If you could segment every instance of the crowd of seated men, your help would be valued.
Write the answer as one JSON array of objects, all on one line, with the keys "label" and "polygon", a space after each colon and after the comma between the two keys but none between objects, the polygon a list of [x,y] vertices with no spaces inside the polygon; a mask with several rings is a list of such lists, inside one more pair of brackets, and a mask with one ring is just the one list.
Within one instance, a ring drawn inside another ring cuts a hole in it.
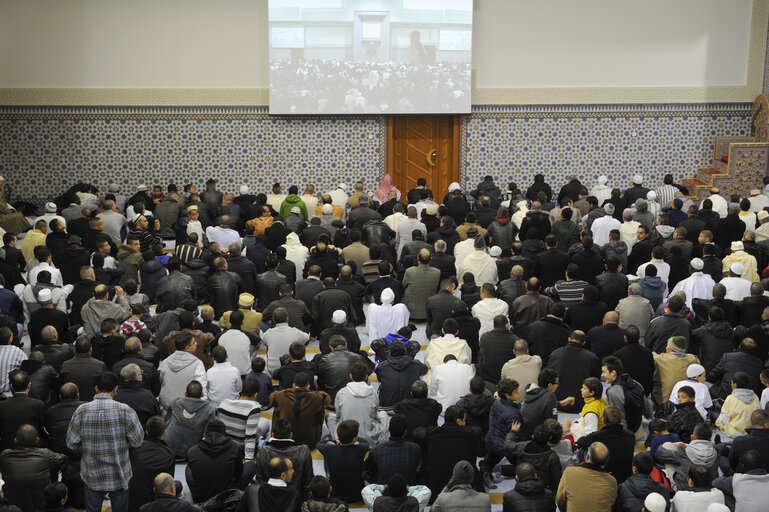
[{"label": "crowd of seated men", "polygon": [[[572,175],[556,194],[541,174],[528,187],[510,183],[502,190],[489,175],[467,194],[456,182],[435,194],[424,180],[402,194],[387,176],[373,192],[360,182],[318,194],[313,187],[280,186],[255,194],[244,184],[235,195],[217,190],[217,183],[140,187],[126,195],[114,184],[102,195],[91,184],[78,185],[44,205],[25,232],[13,232],[22,223],[13,211],[0,216],[3,240],[0,261],[0,473],[4,482],[0,511],[55,511],[66,505],[97,512],[108,498],[114,510],[346,511],[352,503],[376,511],[490,511],[493,491],[504,486],[503,510],[687,511],[764,510],[769,474],[769,185],[725,198],[714,188],[703,201],[691,200],[669,174],[651,189],[638,174],[626,189],[611,188],[605,175],[589,187]],[[313,451],[323,458],[324,474],[315,474]],[[177,463],[184,463],[184,482],[173,480]]]}]

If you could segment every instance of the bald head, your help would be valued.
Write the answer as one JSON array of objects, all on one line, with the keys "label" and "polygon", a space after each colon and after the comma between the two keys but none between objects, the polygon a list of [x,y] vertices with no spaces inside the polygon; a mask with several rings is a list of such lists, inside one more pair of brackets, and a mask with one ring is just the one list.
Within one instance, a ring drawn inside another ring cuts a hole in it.
[{"label": "bald head", "polygon": [[601,468],[603,468],[607,462],[609,457],[609,450],[607,446],[603,443],[599,442],[594,442],[589,446],[588,452],[587,461],[592,463]]},{"label": "bald head", "polygon": [[138,337],[131,337],[126,340],[124,346],[124,350],[125,354],[129,355],[135,355],[140,353],[142,348],[141,342]]},{"label": "bald head", "polygon": [[407,211],[407,216],[410,218],[416,219],[417,217],[417,211],[415,207],[411,206],[410,206]]},{"label": "bald head", "polygon": [[165,494],[175,496],[175,488],[173,476],[167,473],[160,473],[154,478],[153,483],[153,488],[156,495]]},{"label": "bald head", "polygon": [[604,323],[607,324],[618,324],[619,320],[619,314],[615,311],[608,311],[604,316]]},{"label": "bald head", "polygon": [[524,339],[520,338],[514,342],[514,352],[516,356],[524,355],[528,354],[529,347],[527,341]]},{"label": "bald head", "polygon": [[58,334],[56,328],[49,325],[44,327],[41,331],[41,338],[44,343],[52,343],[58,341]]}]

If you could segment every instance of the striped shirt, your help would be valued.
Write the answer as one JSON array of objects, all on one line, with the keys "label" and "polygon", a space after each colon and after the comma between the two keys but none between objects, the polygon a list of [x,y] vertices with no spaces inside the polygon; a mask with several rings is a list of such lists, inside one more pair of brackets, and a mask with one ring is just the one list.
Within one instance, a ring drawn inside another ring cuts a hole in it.
[{"label": "striped shirt", "polygon": [[226,399],[220,405],[217,411],[218,418],[224,423],[227,435],[244,446],[245,450],[245,460],[252,460],[255,455],[258,438],[258,427],[261,406],[258,402],[250,400]]},{"label": "striped shirt", "polygon": [[545,290],[545,294],[558,298],[567,308],[572,305],[579,303],[582,299],[583,292],[588,283],[582,280],[574,280],[570,281],[563,281]]},{"label": "striped shirt", "polygon": [[2,391],[5,396],[10,397],[12,394],[9,387],[9,380],[8,373],[19,368],[22,362],[27,359],[25,353],[18,347],[14,345],[0,345],[0,384]]},{"label": "striped shirt", "polygon": [[367,285],[379,278],[378,269],[378,265],[381,259],[377,259],[364,262],[361,269],[359,269]]},{"label": "striped shirt", "polygon": [[655,190],[657,197],[657,202],[661,205],[664,210],[670,207],[670,203],[675,199],[675,193],[679,190],[671,185],[663,184]]},{"label": "striped shirt", "polygon": [[197,259],[201,257],[203,252],[201,249],[191,244],[185,243],[176,246],[174,250],[174,255],[184,264],[188,263],[191,259]]},{"label": "striped shirt", "polygon": [[139,447],[144,440],[143,430],[136,413],[127,405],[114,401],[109,394],[100,393],[95,396],[93,401],[79,406],[72,418],[67,432],[66,441],[68,447],[72,450],[82,449],[81,467],[80,474],[85,486],[96,491],[110,491],[127,490],[129,481],[133,475],[129,455],[129,447]]}]

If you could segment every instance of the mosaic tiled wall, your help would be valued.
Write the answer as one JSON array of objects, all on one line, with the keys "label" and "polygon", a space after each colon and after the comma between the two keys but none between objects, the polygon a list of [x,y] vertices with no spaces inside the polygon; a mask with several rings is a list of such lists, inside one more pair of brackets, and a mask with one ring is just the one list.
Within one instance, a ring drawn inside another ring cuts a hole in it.
[{"label": "mosaic tiled wall", "polygon": [[[200,186],[209,176],[219,179],[221,189],[234,192],[244,183],[261,192],[276,181],[303,186],[312,182],[320,192],[333,187],[338,181],[352,182],[363,179],[372,190],[386,170],[386,121],[385,117],[291,118],[268,116],[264,107],[226,108],[0,107],[0,172],[14,189],[14,198],[37,201],[56,195],[78,180],[90,181],[103,188],[118,181],[126,192],[140,184],[195,183]],[[612,177],[612,184],[624,185],[634,173],[642,172],[650,183],[657,183],[665,172],[674,172],[678,179],[694,176],[698,167],[710,165],[715,136],[749,136],[750,104],[679,105],[537,106],[478,106],[462,122],[460,182],[469,189],[486,174],[496,175],[502,183],[512,179],[526,185],[541,171],[555,188],[574,172],[589,184],[602,172]]]}]

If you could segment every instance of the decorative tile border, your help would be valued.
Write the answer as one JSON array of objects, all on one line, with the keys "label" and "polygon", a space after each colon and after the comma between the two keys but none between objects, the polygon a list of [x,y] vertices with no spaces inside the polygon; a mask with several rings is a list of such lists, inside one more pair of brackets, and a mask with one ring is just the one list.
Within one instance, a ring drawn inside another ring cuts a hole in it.
[{"label": "decorative tile border", "polygon": [[[313,182],[321,193],[340,181],[353,182],[363,178],[369,190],[375,189],[385,172],[387,150],[386,116],[318,116],[302,117],[270,116],[265,106],[217,106],[89,106],[0,107],[0,171],[11,183],[18,198],[37,201],[56,194],[78,179],[92,181],[102,188],[116,180],[128,190],[142,183],[166,185],[172,178],[177,183],[201,183],[211,176],[219,178],[223,189],[233,192],[244,183],[261,192],[275,181],[302,186]],[[609,174],[621,188],[637,171],[646,175],[649,183],[657,183],[666,172],[673,172],[678,180],[695,175],[697,168],[709,165],[715,136],[744,136],[750,133],[750,103],[720,104],[503,105],[476,105],[471,115],[460,116],[460,183],[469,190],[486,174],[494,174],[502,184],[512,180],[526,186],[537,172],[543,172],[553,187],[560,186],[568,174],[577,173],[589,184],[600,174]]]}]

